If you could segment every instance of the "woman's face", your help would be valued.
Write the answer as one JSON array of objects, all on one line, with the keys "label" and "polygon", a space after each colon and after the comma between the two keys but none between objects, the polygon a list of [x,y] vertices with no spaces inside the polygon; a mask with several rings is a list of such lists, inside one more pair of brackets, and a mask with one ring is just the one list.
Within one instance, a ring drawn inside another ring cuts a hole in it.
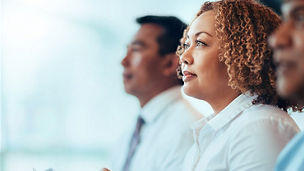
[{"label": "woman's face", "polygon": [[224,93],[228,88],[231,89],[228,85],[228,79],[227,68],[225,64],[219,61],[219,52],[220,48],[218,40],[215,33],[215,14],[212,10],[203,13],[192,23],[188,32],[187,37],[185,44],[185,50],[180,59],[182,63],[181,67],[182,67],[184,85],[183,88],[185,93],[190,96],[200,99],[208,101],[217,98],[221,98],[226,93]]}]

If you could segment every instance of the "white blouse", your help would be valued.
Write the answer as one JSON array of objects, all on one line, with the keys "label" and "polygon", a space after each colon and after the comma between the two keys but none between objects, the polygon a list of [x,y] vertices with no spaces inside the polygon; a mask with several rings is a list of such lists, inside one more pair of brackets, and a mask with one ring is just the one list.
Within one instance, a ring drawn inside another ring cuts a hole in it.
[{"label": "white blouse", "polygon": [[197,122],[193,126],[194,138],[195,142],[189,151],[185,159],[183,167],[183,171],[222,171],[226,170],[235,171],[269,171],[274,169],[275,162],[280,152],[288,142],[299,130],[296,124],[287,113],[273,106],[260,104],[253,105],[251,101],[258,96],[253,96],[242,94],[231,102],[226,108],[216,115],[214,114]]}]

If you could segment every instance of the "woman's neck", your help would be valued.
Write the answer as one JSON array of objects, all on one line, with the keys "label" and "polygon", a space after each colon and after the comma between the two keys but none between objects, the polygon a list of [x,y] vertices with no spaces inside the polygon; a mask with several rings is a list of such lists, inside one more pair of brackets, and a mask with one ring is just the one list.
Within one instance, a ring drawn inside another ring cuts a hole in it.
[{"label": "woman's neck", "polygon": [[218,114],[220,112],[227,106],[236,98],[241,94],[241,92],[231,89],[231,91],[226,91],[222,92],[222,91],[215,96],[213,96],[213,98],[207,101],[211,106],[216,114]]}]

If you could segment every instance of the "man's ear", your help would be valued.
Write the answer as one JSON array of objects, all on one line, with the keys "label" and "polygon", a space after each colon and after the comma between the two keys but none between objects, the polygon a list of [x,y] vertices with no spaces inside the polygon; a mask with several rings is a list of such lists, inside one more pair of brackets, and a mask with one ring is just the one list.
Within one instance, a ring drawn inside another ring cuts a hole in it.
[{"label": "man's ear", "polygon": [[179,62],[179,58],[175,53],[171,53],[166,55],[165,54],[165,58],[163,64],[163,73],[165,76],[169,76],[176,75],[176,70],[178,66]]}]

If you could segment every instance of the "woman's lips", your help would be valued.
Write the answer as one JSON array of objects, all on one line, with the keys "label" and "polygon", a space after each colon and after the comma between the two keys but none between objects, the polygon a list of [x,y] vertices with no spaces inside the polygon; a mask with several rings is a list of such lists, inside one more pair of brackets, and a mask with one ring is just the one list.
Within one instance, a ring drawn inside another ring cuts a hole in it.
[{"label": "woman's lips", "polygon": [[195,78],[196,76],[197,78],[197,75],[191,72],[187,71],[183,71],[182,74],[183,72],[183,81],[186,82],[191,80]]}]

